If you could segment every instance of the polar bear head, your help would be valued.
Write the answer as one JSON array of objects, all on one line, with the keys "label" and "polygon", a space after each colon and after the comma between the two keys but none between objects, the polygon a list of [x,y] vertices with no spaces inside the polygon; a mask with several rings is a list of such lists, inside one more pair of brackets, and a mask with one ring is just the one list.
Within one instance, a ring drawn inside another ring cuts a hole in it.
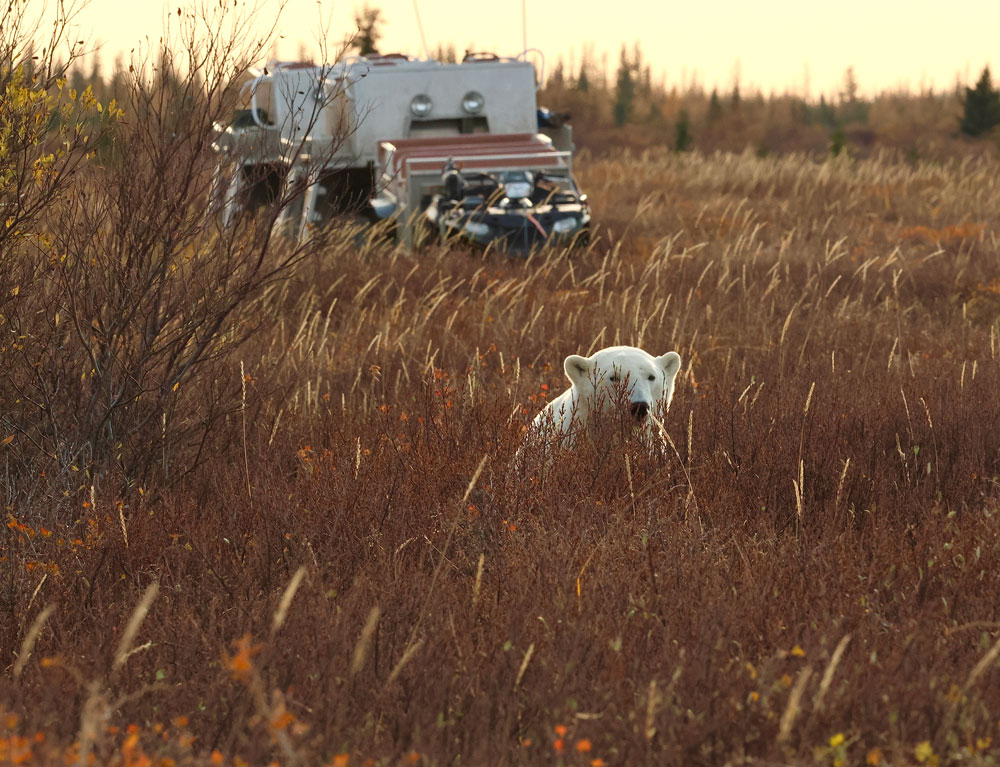
[{"label": "polar bear head", "polygon": [[672,351],[656,358],[638,347],[616,346],[600,350],[588,357],[570,355],[565,359],[564,369],[573,386],[576,402],[585,418],[597,412],[608,412],[623,405],[627,406],[628,414],[638,424],[645,424],[648,414],[658,411],[661,415],[668,410],[674,392],[675,378],[681,366],[680,356]]}]

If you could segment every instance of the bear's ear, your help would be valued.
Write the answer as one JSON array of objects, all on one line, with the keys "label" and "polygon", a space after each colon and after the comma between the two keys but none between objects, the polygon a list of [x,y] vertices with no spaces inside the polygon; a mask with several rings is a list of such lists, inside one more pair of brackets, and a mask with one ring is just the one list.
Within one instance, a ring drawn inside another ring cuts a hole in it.
[{"label": "bear's ear", "polygon": [[572,383],[582,385],[587,381],[593,370],[593,361],[588,358],[577,355],[568,355],[564,362],[564,369],[567,376]]},{"label": "bear's ear", "polygon": [[670,384],[676,376],[681,366],[681,358],[676,352],[672,351],[666,354],[656,358],[655,359],[656,364],[663,370],[666,382]]}]

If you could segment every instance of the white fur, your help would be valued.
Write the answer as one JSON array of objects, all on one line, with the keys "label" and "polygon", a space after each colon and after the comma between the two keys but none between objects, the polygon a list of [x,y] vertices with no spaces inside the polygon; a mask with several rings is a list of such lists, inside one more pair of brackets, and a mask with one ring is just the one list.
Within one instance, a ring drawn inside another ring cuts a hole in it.
[{"label": "white fur", "polygon": [[[617,346],[599,350],[589,357],[570,355],[565,359],[564,368],[572,386],[553,400],[536,416],[529,431],[529,439],[554,438],[566,447],[573,447],[577,431],[587,427],[597,417],[617,407],[638,408],[641,412],[642,405],[659,418],[665,414],[673,398],[675,379],[682,363],[679,355],[672,351],[657,358],[636,347]],[[654,434],[652,420],[648,415],[642,419],[636,418],[636,426],[650,439]]]}]

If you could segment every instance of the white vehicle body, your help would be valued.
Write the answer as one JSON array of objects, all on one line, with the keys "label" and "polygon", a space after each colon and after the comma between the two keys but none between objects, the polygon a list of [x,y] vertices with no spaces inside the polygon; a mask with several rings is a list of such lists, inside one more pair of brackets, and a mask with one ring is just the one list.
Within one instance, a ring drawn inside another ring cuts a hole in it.
[{"label": "white vehicle body", "polygon": [[[371,64],[367,75],[353,86],[352,98],[358,123],[356,131],[350,138],[350,149],[357,162],[375,162],[378,158],[379,144],[382,140],[425,138],[472,133],[511,134],[537,132],[534,68],[530,63],[518,60],[484,61],[462,64],[444,64],[434,61],[390,61]],[[410,110],[411,100],[420,93],[429,97],[432,106],[426,116],[417,119]],[[463,98],[472,91],[481,94],[484,106],[478,114],[468,114],[462,107]]]},{"label": "white vehicle body", "polygon": [[[271,61],[242,86],[240,110],[231,125],[221,128],[214,146],[220,154],[212,203],[227,225],[241,209],[261,204],[285,190],[303,188],[296,204],[287,206],[281,216],[294,236],[302,237],[333,214],[369,201],[387,173],[381,142],[467,136],[475,134],[519,135],[539,133],[534,64],[524,59],[476,55],[459,64],[392,56],[347,59],[330,66]],[[565,126],[548,132],[558,150],[572,151],[571,129]]]}]

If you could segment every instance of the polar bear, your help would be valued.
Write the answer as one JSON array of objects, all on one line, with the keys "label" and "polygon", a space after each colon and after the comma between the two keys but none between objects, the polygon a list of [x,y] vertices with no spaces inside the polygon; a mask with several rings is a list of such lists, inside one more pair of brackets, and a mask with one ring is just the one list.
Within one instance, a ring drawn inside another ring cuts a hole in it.
[{"label": "polar bear", "polygon": [[588,357],[569,355],[564,362],[564,370],[572,386],[553,400],[535,417],[528,434],[529,441],[551,441],[572,448],[579,428],[589,428],[600,418],[616,414],[632,425],[651,444],[658,444],[650,415],[663,416],[669,407],[674,393],[675,379],[681,365],[681,357],[674,350],[656,358],[640,348],[628,346],[615,346],[602,349]]}]

